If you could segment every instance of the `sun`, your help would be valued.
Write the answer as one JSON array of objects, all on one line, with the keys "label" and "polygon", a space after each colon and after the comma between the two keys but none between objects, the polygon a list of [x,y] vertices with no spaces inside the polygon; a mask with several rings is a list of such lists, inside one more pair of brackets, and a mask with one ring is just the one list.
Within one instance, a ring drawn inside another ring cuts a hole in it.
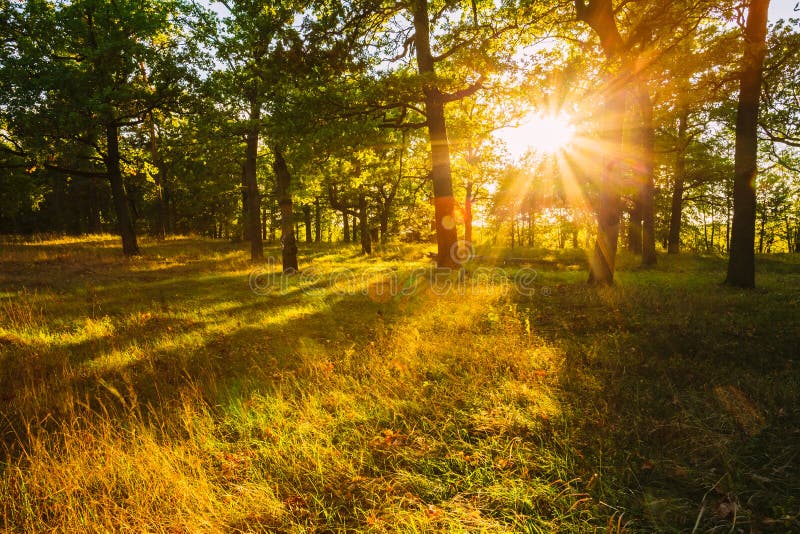
[{"label": "sun", "polygon": [[567,147],[574,138],[575,129],[566,115],[536,115],[526,116],[517,127],[503,128],[497,132],[497,136],[504,141],[508,150],[512,156],[518,159],[525,155],[529,150],[545,154],[554,154]]}]

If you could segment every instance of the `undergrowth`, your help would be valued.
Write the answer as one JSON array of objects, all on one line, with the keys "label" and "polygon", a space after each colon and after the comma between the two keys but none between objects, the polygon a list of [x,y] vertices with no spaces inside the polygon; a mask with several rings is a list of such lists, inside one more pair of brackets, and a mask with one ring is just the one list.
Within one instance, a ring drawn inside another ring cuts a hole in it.
[{"label": "undergrowth", "polygon": [[640,270],[634,258],[622,258],[617,286],[603,289],[585,285],[585,261],[579,251],[483,251],[461,276],[431,270],[424,246],[386,246],[373,257],[360,256],[353,247],[318,245],[301,250],[301,274],[281,279],[274,265],[252,266],[240,245],[188,238],[144,242],[142,258],[123,260],[109,236],[3,243],[0,264],[0,433],[4,449],[0,462],[0,527],[6,531],[297,532],[360,531],[561,532],[800,531],[800,408],[796,342],[800,337],[800,259],[787,256],[760,257],[759,290],[747,292],[722,288],[723,259],[711,257],[662,257],[657,269]]}]

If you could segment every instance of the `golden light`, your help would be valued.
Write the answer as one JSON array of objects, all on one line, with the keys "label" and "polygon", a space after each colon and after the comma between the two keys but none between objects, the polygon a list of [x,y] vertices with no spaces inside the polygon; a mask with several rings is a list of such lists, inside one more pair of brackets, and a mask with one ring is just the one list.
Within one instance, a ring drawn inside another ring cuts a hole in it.
[{"label": "golden light", "polygon": [[575,129],[566,115],[532,115],[525,118],[522,123],[515,127],[503,128],[496,133],[497,137],[504,141],[509,152],[514,158],[519,159],[529,151],[533,151],[546,154],[556,153],[565,148],[573,139],[575,135]]}]

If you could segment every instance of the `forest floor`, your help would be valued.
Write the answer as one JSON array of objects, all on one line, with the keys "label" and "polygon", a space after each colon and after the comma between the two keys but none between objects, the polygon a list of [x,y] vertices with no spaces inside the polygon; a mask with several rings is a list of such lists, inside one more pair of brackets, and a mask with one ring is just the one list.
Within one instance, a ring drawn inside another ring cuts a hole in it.
[{"label": "forest floor", "polygon": [[[800,532],[800,255],[759,256],[757,291],[724,288],[724,259],[691,255],[661,256],[655,269],[639,270],[634,259],[623,255],[615,288],[588,287],[583,251],[483,250],[462,276],[434,272],[422,246],[388,246],[369,259],[344,246],[301,245],[301,274],[282,279],[273,263],[254,268],[247,260],[246,245],[198,239],[144,240],[142,258],[123,260],[114,236],[0,242],[0,531],[297,532],[373,531],[548,532]],[[503,263],[510,256],[528,259]]]}]

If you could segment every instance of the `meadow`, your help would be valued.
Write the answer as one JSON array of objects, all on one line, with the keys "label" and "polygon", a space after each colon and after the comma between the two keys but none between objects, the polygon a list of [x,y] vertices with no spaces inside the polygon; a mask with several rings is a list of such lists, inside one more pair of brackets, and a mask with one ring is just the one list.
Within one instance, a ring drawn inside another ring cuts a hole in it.
[{"label": "meadow", "polygon": [[585,253],[580,250],[482,249],[461,275],[435,272],[422,245],[384,246],[370,258],[345,245],[300,245],[301,274],[282,278],[274,265],[251,265],[244,244],[189,238],[142,241],[142,257],[122,258],[116,236],[101,235],[77,238],[5,239],[0,245],[0,528],[6,532],[355,532],[800,532],[800,254],[758,256],[758,290],[724,288],[725,258],[698,255],[660,256],[658,266],[645,270],[623,254],[614,287],[587,286]]}]

